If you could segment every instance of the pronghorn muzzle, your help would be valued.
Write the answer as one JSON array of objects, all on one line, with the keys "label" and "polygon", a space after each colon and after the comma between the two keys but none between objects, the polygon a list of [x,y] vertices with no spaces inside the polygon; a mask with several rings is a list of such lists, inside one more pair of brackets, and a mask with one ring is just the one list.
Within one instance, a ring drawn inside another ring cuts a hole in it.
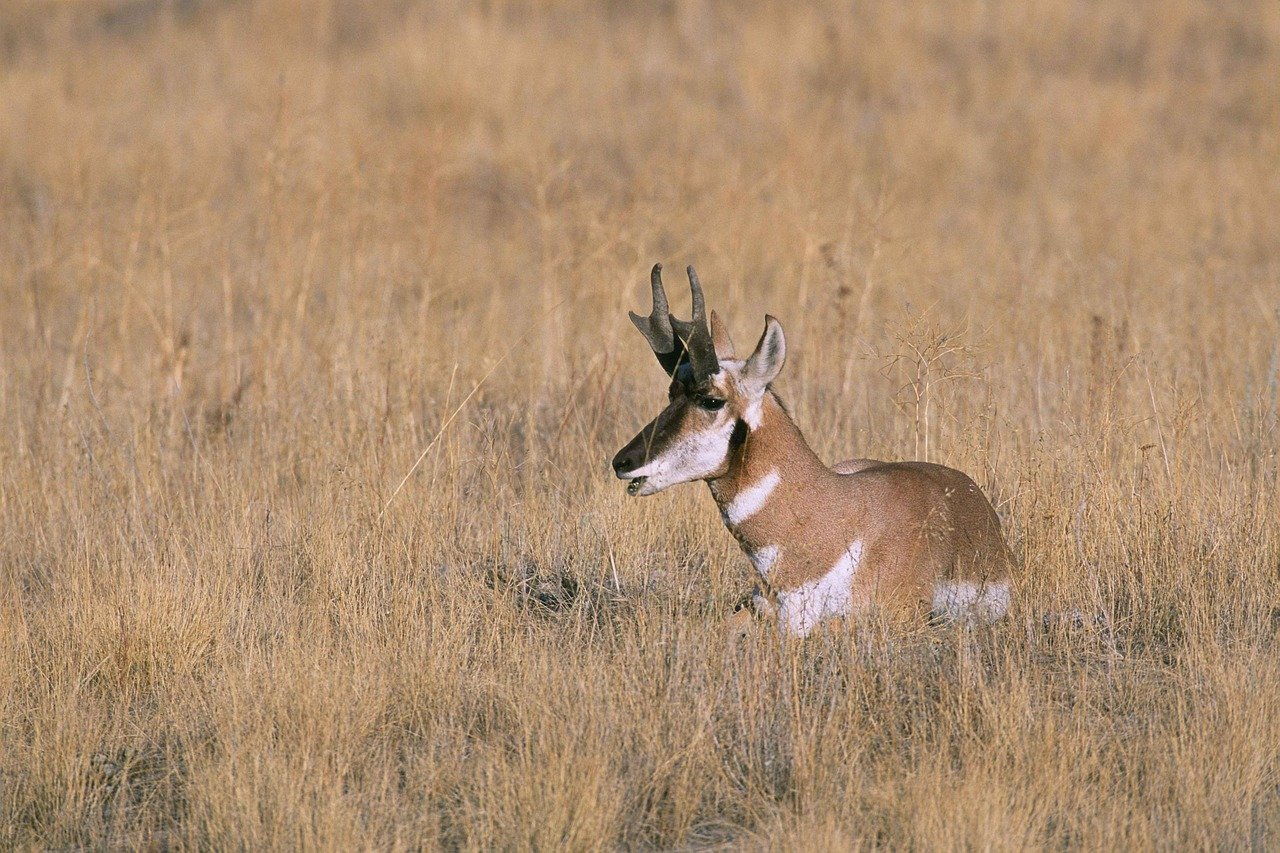
[{"label": "pronghorn muzzle", "polygon": [[654,440],[658,425],[658,418],[649,424],[614,456],[612,466],[616,476],[620,479],[630,479],[627,488],[628,495],[636,496],[641,490],[647,478],[643,476],[633,477],[632,473],[645,467],[655,455]]}]

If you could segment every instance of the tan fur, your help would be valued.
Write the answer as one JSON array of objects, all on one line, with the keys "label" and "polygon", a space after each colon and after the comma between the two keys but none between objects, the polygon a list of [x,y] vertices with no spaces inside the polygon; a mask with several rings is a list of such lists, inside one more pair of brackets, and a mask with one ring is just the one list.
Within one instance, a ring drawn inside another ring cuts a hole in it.
[{"label": "tan fur", "polygon": [[854,581],[855,606],[862,610],[874,606],[891,609],[929,605],[937,580],[960,580],[978,583],[1008,582],[1012,559],[993,508],[971,479],[959,471],[939,465],[917,462],[886,463],[875,460],[851,460],[829,469],[821,463],[777,401],[771,395],[766,399],[763,424],[751,433],[724,475],[710,481],[712,493],[723,510],[747,486],[776,469],[781,478],[764,507],[730,530],[748,554],[772,544],[781,545],[781,555],[774,564],[766,584],[771,592],[793,588],[825,575],[853,541],[863,542],[863,557]]},{"label": "tan fur", "polygon": [[855,459],[841,462],[831,466],[831,470],[838,474],[852,474],[867,468],[886,464],[880,460],[864,459]]},{"label": "tan fur", "polygon": [[[669,405],[614,458],[616,475],[632,479],[628,492],[643,496],[695,478],[707,481],[729,529],[753,563],[761,580],[754,610],[777,616],[788,630],[804,635],[829,617],[875,611],[917,617],[942,603],[951,611],[971,604],[997,619],[1007,610],[1013,557],[1003,537],[995,510],[972,479],[959,471],[932,463],[853,459],[829,468],[820,461],[767,383],[779,373],[786,355],[781,326],[771,317],[752,357],[737,361],[727,331],[713,311],[708,331],[719,364],[714,374],[676,376],[671,383]],[[732,631],[740,629],[748,609],[734,614]]]}]

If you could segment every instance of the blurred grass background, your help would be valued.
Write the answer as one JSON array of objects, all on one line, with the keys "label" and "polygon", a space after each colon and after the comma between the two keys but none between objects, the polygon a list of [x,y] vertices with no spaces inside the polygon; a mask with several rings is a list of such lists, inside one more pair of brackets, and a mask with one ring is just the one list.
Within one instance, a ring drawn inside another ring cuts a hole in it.
[{"label": "blurred grass background", "polygon": [[[1277,435],[1280,370],[1280,5],[1230,2],[488,3],[22,0],[0,7],[0,629],[0,843],[7,847],[459,848],[1272,847],[1280,834]],[[926,458],[963,468],[990,490],[1023,563],[1015,616],[991,632],[887,634],[870,625],[792,648],[764,629],[741,650],[720,644],[720,624],[751,578],[700,487],[628,501],[606,461],[662,404],[663,378],[623,312],[645,307],[648,266],[696,263],[711,300],[745,347],[773,312],[788,331],[789,361],[778,388],[823,458]],[[1042,614],[1104,613],[1104,625],[1041,625]]]}]

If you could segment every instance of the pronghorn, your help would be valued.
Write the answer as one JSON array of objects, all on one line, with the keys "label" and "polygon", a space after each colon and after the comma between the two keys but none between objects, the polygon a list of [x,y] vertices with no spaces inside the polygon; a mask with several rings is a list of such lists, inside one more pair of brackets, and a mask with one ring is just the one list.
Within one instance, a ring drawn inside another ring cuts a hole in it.
[{"label": "pronghorn", "polygon": [[653,307],[649,317],[629,314],[671,379],[668,406],[614,457],[612,465],[632,496],[650,495],[680,483],[705,479],[727,525],[761,578],[746,608],[733,621],[739,624],[756,613],[775,617],[782,632],[803,637],[825,619],[873,611],[984,622],[1002,618],[1009,608],[1011,555],[994,508],[971,478],[954,469],[931,463],[852,460],[827,468],[811,449],[770,385],[784,367],[785,341],[780,322],[766,314],[764,333],[751,356],[739,360],[724,326],[714,311],[708,327],[702,290],[693,267],[687,269],[693,300],[693,319],[685,323],[670,314],[658,263],[651,272]]}]

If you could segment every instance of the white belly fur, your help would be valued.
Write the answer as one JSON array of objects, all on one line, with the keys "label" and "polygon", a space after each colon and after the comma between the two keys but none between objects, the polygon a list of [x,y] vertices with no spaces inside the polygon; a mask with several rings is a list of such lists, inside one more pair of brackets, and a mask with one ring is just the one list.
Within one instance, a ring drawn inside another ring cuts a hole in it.
[{"label": "white belly fur", "polygon": [[805,637],[821,622],[828,618],[845,615],[851,610],[853,601],[853,580],[861,561],[863,546],[861,541],[855,541],[825,575],[788,590],[777,591],[779,628],[784,633],[799,637]]}]

